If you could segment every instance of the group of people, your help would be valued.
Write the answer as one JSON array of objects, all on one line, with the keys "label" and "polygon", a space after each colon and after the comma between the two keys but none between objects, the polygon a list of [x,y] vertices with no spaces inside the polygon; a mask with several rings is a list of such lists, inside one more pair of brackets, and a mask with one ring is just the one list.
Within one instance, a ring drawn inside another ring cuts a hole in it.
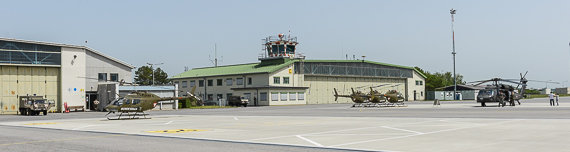
[{"label": "group of people", "polygon": [[559,95],[557,95],[551,92],[549,95],[550,102],[550,106],[559,106],[559,101],[558,103],[559,97]]}]

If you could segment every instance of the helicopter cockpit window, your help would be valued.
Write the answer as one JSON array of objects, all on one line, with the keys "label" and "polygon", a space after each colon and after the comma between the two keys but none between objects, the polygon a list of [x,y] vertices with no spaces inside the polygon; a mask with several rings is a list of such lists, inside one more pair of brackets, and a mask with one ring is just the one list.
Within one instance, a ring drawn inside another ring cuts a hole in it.
[{"label": "helicopter cockpit window", "polygon": [[124,98],[119,98],[121,99],[116,100],[111,104],[115,105],[120,106],[124,103]]},{"label": "helicopter cockpit window", "polygon": [[140,99],[133,99],[132,102],[132,104],[139,104],[140,103]]},{"label": "helicopter cockpit window", "polygon": [[123,104],[132,104],[132,99],[128,99],[124,101],[126,102]]}]

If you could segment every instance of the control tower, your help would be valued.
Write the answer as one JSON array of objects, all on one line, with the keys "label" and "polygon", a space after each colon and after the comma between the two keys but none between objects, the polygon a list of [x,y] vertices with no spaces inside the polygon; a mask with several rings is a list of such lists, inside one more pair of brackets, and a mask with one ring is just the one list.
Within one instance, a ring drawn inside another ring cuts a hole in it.
[{"label": "control tower", "polygon": [[289,35],[285,36],[284,34],[279,34],[275,37],[276,36],[270,36],[264,39],[264,52],[258,59],[262,61],[266,60],[283,59],[287,58],[290,59],[294,59],[295,57],[296,45],[298,44],[297,39],[296,37],[292,37]]}]

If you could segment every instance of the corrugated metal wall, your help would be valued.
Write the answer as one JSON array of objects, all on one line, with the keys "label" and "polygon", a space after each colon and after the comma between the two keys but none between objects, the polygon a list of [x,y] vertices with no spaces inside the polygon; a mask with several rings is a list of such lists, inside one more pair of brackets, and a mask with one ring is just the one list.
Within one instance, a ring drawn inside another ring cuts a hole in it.
[{"label": "corrugated metal wall", "polygon": [[[50,100],[58,101],[59,75],[59,68],[47,67],[34,67],[12,66],[0,66],[0,108],[1,106],[0,114],[15,114],[18,110],[18,97],[23,96],[37,94],[35,95],[43,96]],[[50,110],[51,111],[55,111],[55,108]]]}]

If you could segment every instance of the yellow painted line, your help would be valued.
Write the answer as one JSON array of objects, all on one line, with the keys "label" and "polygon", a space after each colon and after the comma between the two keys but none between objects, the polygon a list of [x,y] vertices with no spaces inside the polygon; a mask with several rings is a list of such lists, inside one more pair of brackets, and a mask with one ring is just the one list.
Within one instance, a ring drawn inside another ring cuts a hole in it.
[{"label": "yellow painted line", "polygon": [[87,139],[100,138],[111,137],[122,136],[126,136],[124,135],[106,135],[102,136],[98,136],[86,137],[72,138],[62,139],[44,140],[34,141],[26,142],[8,143],[4,144],[0,144],[0,146],[20,145],[24,144],[39,143],[52,142],[69,141],[76,140]]},{"label": "yellow painted line", "polygon": [[54,122],[50,122],[48,123],[35,123],[23,124],[26,125],[44,125],[55,124],[59,124]]},{"label": "yellow painted line", "polygon": [[145,132],[156,133],[179,133],[194,132],[202,131],[206,131],[208,130],[194,129],[174,129],[170,130],[163,130],[151,131],[147,131]]}]

